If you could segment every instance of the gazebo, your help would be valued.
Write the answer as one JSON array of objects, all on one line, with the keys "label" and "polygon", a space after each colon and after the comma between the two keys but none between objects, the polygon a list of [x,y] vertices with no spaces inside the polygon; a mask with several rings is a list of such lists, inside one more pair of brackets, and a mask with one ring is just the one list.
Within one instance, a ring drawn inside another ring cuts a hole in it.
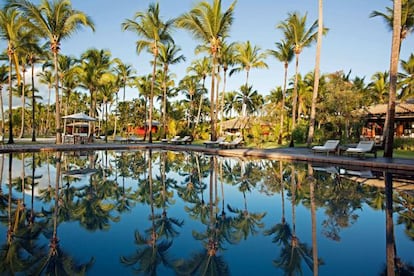
[{"label": "gazebo", "polygon": [[[96,119],[83,113],[77,113],[61,117],[65,120],[65,132],[63,137],[64,143],[83,143],[87,142],[88,138],[89,128],[89,122],[96,121]],[[73,122],[70,124],[66,124],[67,119]]]}]

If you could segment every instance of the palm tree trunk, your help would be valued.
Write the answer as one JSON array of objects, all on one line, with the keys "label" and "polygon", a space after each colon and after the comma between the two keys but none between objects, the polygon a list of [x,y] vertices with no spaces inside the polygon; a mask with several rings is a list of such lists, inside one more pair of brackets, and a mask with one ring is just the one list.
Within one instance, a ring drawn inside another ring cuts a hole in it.
[{"label": "palm tree trunk", "polygon": [[297,100],[298,91],[297,93],[298,78],[298,74],[299,58],[299,53],[297,53],[295,54],[296,58],[295,73],[295,77],[293,93],[293,97],[292,102],[293,100],[292,107],[292,117],[291,132],[290,130],[291,135],[290,139],[290,145],[288,146],[293,147],[294,145],[294,143],[293,132],[296,126],[296,118]]},{"label": "palm tree trunk", "polygon": [[278,144],[282,144],[283,134],[284,115],[285,111],[285,106],[286,90],[287,80],[288,66],[288,62],[285,62],[284,67],[284,81],[282,93],[282,101],[281,105],[282,105],[281,109],[280,122],[280,127],[278,140]]},{"label": "palm tree trunk", "polygon": [[317,43],[315,63],[314,78],[314,85],[313,89],[311,109],[309,129],[307,141],[307,146],[310,147],[313,141],[315,125],[316,111],[316,106],[318,95],[319,84],[320,68],[320,56],[322,44],[323,26],[323,0],[319,0],[318,3],[318,24]]},{"label": "palm tree trunk", "polygon": [[32,142],[35,142],[36,140],[36,124],[35,120],[36,104],[35,97],[34,78],[34,62],[31,62],[31,73],[32,91]]},{"label": "palm tree trunk", "polygon": [[212,57],[212,69],[211,82],[210,101],[210,110],[211,130],[211,141],[215,141],[217,137],[216,132],[216,127],[215,108],[216,110],[215,104],[215,100],[214,98],[215,94],[214,89],[215,91],[215,75],[217,60],[216,51],[214,51]]},{"label": "palm tree trunk", "polygon": [[396,268],[396,264],[395,259],[397,255],[396,255],[394,231],[393,218],[393,188],[392,173],[385,173],[385,188],[386,204],[385,208],[386,222],[386,263],[387,275],[395,275]]},{"label": "palm tree trunk", "polygon": [[61,127],[60,118],[60,108],[59,89],[59,85],[58,64],[58,55],[57,50],[53,50],[54,57],[55,77],[55,108],[56,106],[55,114],[56,134],[56,144],[61,144],[62,142],[62,138],[61,131],[62,133]]},{"label": "palm tree trunk", "polygon": [[8,144],[12,144],[14,143],[13,134],[12,112],[12,68],[12,60],[13,50],[9,47],[8,51],[9,63],[9,80],[8,78],[9,86],[9,102],[8,106],[9,120],[9,135]]},{"label": "palm tree trunk", "polygon": [[22,72],[23,74],[23,78],[21,96],[21,103],[22,101],[21,109],[22,107],[21,116],[21,127],[19,136],[20,140],[23,136],[24,134],[25,114],[25,99],[26,99],[25,95],[26,91],[25,90],[26,86],[25,79],[25,73],[26,71],[24,67]]},{"label": "palm tree trunk", "polygon": [[154,57],[152,74],[151,87],[150,97],[149,110],[148,126],[149,130],[149,143],[152,143],[152,124],[153,110],[153,106],[154,88],[155,79],[156,71],[156,67],[157,55],[158,54],[154,53]]},{"label": "palm tree trunk", "polygon": [[162,112],[163,120],[163,136],[162,136],[165,140],[167,137],[167,127],[166,123],[167,103],[167,92],[166,77],[168,69],[167,67],[164,67],[164,71],[163,88],[163,108]]},{"label": "palm tree trunk", "polygon": [[294,86],[292,98],[292,131],[295,129],[296,125],[296,117],[297,107],[298,89],[298,77],[299,71],[298,73],[299,61],[299,54],[296,54],[296,60],[295,71],[296,69],[295,75]]},{"label": "palm tree trunk", "polygon": [[46,135],[50,134],[49,133],[50,127],[50,106],[51,90],[51,86],[49,83],[48,88],[48,97],[47,114],[46,131]]},{"label": "palm tree trunk", "polygon": [[[117,116],[115,116],[114,129],[113,136],[113,138],[114,140],[117,132]],[[118,97],[118,93],[116,93],[116,105],[118,109],[118,113],[119,111]],[[124,95],[125,93],[125,85],[124,87]]]},{"label": "palm tree trunk", "polygon": [[315,179],[313,175],[313,170],[312,166],[308,163],[308,176],[310,180],[309,182],[310,188],[309,186],[310,192],[311,209],[312,239],[312,243],[313,275],[315,276],[319,275],[318,270],[319,263],[318,260],[317,234],[317,221],[316,214],[315,197],[314,193]]},{"label": "palm tree trunk", "polygon": [[0,86],[0,107],[1,117],[1,121],[0,128],[1,126],[0,133],[1,137],[0,142],[3,142],[4,140],[5,122],[5,118],[3,106],[3,95],[2,90],[3,92],[3,88],[4,87]]},{"label": "palm tree trunk", "polygon": [[401,30],[401,0],[394,0],[393,31],[391,52],[390,69],[390,89],[388,106],[387,110],[386,119],[387,124],[385,128],[388,132],[384,133],[385,137],[384,157],[393,157],[394,130],[395,111],[396,99],[397,82],[398,72],[398,65],[400,52]]}]

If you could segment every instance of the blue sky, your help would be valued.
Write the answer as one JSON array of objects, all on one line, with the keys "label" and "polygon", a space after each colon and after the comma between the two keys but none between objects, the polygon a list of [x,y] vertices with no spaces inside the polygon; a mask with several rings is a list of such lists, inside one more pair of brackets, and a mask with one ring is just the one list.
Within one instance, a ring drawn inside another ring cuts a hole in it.
[{"label": "blue sky", "polygon": [[[328,73],[340,70],[347,72],[352,69],[352,76],[365,77],[367,83],[375,72],[389,70],[389,66],[391,43],[391,33],[381,18],[369,18],[370,13],[375,10],[385,11],[385,7],[393,5],[391,0],[324,0],[324,26],[330,29],[327,35],[323,38],[321,58],[321,73]],[[96,29],[95,33],[88,29],[82,30],[61,43],[61,50],[64,54],[78,56],[88,48],[109,49],[114,57],[120,58],[124,63],[131,64],[137,71],[138,76],[151,73],[149,62],[151,57],[145,50],[138,56],[135,51],[135,43],[139,38],[135,33],[121,30],[121,24],[127,19],[132,19],[136,11],[145,11],[153,1],[145,0],[72,0],[73,7],[86,13],[93,19]],[[244,42],[248,40],[263,50],[275,48],[275,42],[279,42],[283,37],[282,32],[274,27],[286,18],[289,12],[298,11],[303,15],[307,13],[309,25],[318,17],[318,0],[311,0],[238,0],[236,6],[234,14],[234,22],[231,28],[229,41],[236,42]],[[261,94],[266,95],[277,86],[282,85],[283,79],[283,65],[271,57],[267,57],[266,62],[270,69],[252,69],[249,78],[250,84]],[[186,30],[176,30],[173,34],[175,42],[182,50],[182,54],[186,56],[187,61],[178,65],[171,66],[171,70],[176,74],[178,82],[185,74],[185,70],[194,59],[202,57],[194,54],[194,49],[200,42],[195,40]],[[192,0],[159,0],[161,16],[164,20],[171,19],[189,11],[198,1]],[[315,46],[304,49],[300,57],[299,68],[301,74],[305,74],[313,70],[315,62]],[[240,73],[232,76],[228,81],[227,91],[236,90],[245,82],[245,73]],[[412,33],[403,43],[401,54],[401,58],[406,61],[414,48],[414,36]],[[126,98],[137,98],[136,89],[128,89]],[[232,1],[222,0],[223,9],[227,9]],[[294,76],[294,61],[289,68],[289,77]]]}]

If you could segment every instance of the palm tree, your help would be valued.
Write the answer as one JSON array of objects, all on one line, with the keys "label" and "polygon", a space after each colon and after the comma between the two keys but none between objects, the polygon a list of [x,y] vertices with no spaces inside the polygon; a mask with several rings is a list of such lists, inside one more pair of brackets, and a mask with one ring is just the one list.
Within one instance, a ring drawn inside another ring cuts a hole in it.
[{"label": "palm tree", "polygon": [[77,31],[83,26],[90,27],[94,32],[94,25],[92,21],[85,13],[73,9],[70,0],[58,0],[51,2],[47,0],[42,0],[39,7],[27,0],[11,0],[11,6],[16,7],[23,12],[24,16],[31,24],[33,29],[40,34],[40,36],[49,40],[51,51],[53,54],[55,73],[55,105],[56,143],[58,144],[62,143],[62,135],[60,110],[58,64],[58,58],[60,46],[62,40],[69,37]]},{"label": "palm tree", "polygon": [[[118,74],[118,77],[120,81],[123,88],[123,102],[125,102],[125,94],[126,86],[129,85],[132,74],[136,73],[132,66],[133,65],[125,64],[119,59],[115,57],[114,61],[116,65],[115,70]],[[116,136],[117,130],[117,120],[118,116],[115,116],[114,137]],[[116,95],[116,105],[118,108],[118,92]]]},{"label": "palm tree", "polygon": [[[395,36],[399,35],[398,48],[399,49],[395,49],[396,52],[392,52],[392,58],[399,60],[400,51],[402,42],[407,36],[409,33],[414,31],[414,1],[410,0],[399,0],[398,3],[393,2],[394,7],[386,7],[386,13],[377,11],[373,11],[369,17],[374,17],[379,16],[383,18],[389,29],[393,30],[392,51],[395,43],[397,43]],[[390,117],[388,112],[385,120],[383,133],[384,133],[384,148],[387,147],[385,144],[390,141],[386,140],[387,133],[392,133],[387,127],[392,125],[388,120]],[[390,93],[389,104],[391,105],[393,95],[392,95],[391,91],[393,88],[390,81]],[[390,154],[389,150],[384,151],[384,156]],[[398,7],[398,15],[396,12],[395,8],[397,3]],[[399,30],[395,29],[398,22],[399,22]],[[393,107],[389,105],[389,111],[393,112],[392,111]],[[395,16],[399,17],[397,23]],[[390,75],[390,80],[395,76]],[[392,144],[388,146],[392,148]],[[397,64],[397,71],[398,69],[398,62]],[[391,61],[392,64],[395,61]],[[391,139],[393,143],[393,138],[391,138]],[[392,150],[391,153],[392,156]]]},{"label": "palm tree", "polygon": [[8,77],[9,73],[7,65],[3,64],[1,65],[0,66],[0,110],[1,116],[0,114],[1,119],[0,130],[0,135],[1,137],[0,142],[3,142],[4,140],[4,129],[5,127],[4,122],[5,120],[3,106],[3,87],[8,81]]},{"label": "palm tree", "polygon": [[388,98],[389,90],[389,74],[388,70],[383,72],[377,72],[373,74],[371,78],[372,82],[368,84],[368,90],[370,93],[371,98],[374,103],[379,104],[377,103],[382,104],[386,102]]},{"label": "palm tree", "polygon": [[[400,15],[401,19],[400,42],[399,48],[401,47],[401,43],[407,37],[409,33],[414,31],[414,0],[401,0],[401,11]],[[388,28],[392,31],[394,27],[394,17],[395,15],[393,7],[386,7],[386,12],[374,11],[370,14],[370,18],[379,16],[383,18]],[[395,7],[395,2],[394,5]]]},{"label": "palm tree", "polygon": [[243,117],[247,117],[248,115],[252,113],[256,110],[258,106],[256,105],[255,100],[258,94],[258,90],[253,90],[252,86],[243,85],[240,87],[240,91],[238,91],[237,90],[235,100],[240,103],[238,104],[242,107],[241,114]]},{"label": "palm tree", "polygon": [[159,53],[160,42],[161,43],[173,40],[170,34],[170,30],[173,24],[174,20],[168,20],[164,23],[160,17],[159,3],[156,4],[150,4],[147,12],[137,12],[135,15],[134,20],[127,19],[122,25],[123,30],[129,30],[134,32],[139,36],[144,38],[142,40],[138,40],[136,49],[138,54],[144,49],[147,48],[153,55],[153,65],[151,87],[149,113],[148,119],[149,133],[149,143],[152,143],[152,124],[153,108],[154,86],[156,72],[157,60]]},{"label": "palm tree", "polygon": [[387,123],[384,127],[386,131],[384,134],[385,142],[384,153],[384,157],[393,157],[394,128],[396,97],[397,84],[398,72],[398,65],[400,53],[401,37],[402,19],[401,21],[402,9],[402,0],[394,0],[393,17],[393,31],[391,52],[390,71],[390,88],[386,118],[385,122]]},{"label": "palm tree", "polygon": [[275,57],[277,59],[284,64],[284,78],[282,94],[281,112],[280,119],[280,127],[278,140],[278,144],[282,144],[283,127],[285,108],[286,88],[287,80],[288,66],[289,64],[292,60],[294,56],[294,53],[292,45],[289,41],[283,40],[281,42],[275,43],[276,45],[277,50],[268,50],[268,54]]},{"label": "palm tree", "polygon": [[212,66],[211,71],[210,111],[211,131],[211,141],[216,141],[216,135],[215,96],[215,80],[217,68],[218,54],[222,43],[222,39],[228,36],[231,25],[233,21],[233,14],[236,2],[235,0],[226,11],[222,12],[221,4],[221,0],[215,0],[211,6],[206,0],[199,3],[188,13],[186,13],[177,19],[177,26],[189,30],[194,36],[194,37],[200,40],[206,45],[210,46],[209,50],[211,58],[211,62]]},{"label": "palm tree", "polygon": [[[307,23],[307,13],[302,18],[299,13],[295,12],[293,13],[289,13],[286,21],[279,23],[276,27],[282,30],[287,41],[293,45],[294,51],[296,57],[295,74],[295,80],[293,89],[292,112],[292,125],[291,129],[293,130],[296,125],[296,119],[297,99],[298,91],[297,91],[299,68],[299,57],[303,49],[303,48],[311,46],[314,41],[316,40],[317,34],[315,30],[317,27],[317,21],[315,21],[308,29],[306,25]],[[290,146],[294,146],[293,135],[291,135],[291,141]]]},{"label": "palm tree", "polygon": [[246,86],[248,85],[249,73],[252,68],[258,68],[262,69],[264,68],[268,68],[268,65],[263,61],[266,57],[266,53],[260,53],[260,48],[256,46],[252,47],[252,46],[249,40],[244,43],[239,43],[235,45],[235,53],[236,51],[235,60],[235,64],[240,66],[233,68],[230,72],[230,77],[234,72],[239,72],[243,70],[246,72]]},{"label": "palm tree", "polygon": [[[219,63],[223,69],[223,90],[221,94],[220,110],[219,114],[222,116],[220,118],[222,122],[224,118],[224,102],[226,91],[227,78],[227,74],[229,67],[229,66],[233,66],[235,63],[235,43],[232,43],[228,44],[224,42],[223,41],[222,46],[220,52],[219,59]],[[219,133],[220,137],[222,134],[222,130],[220,127]]]},{"label": "palm tree", "polygon": [[206,92],[205,85],[205,81],[208,75],[211,70],[211,64],[210,60],[206,57],[201,58],[203,59],[198,59],[192,62],[190,66],[191,67],[186,68],[188,73],[193,73],[195,74],[195,78],[199,80],[201,79],[202,81],[202,90],[198,91],[200,96],[197,116],[195,128],[196,128],[199,123],[201,114],[202,104],[204,102],[204,98],[203,94]]},{"label": "palm tree", "polygon": [[9,88],[9,104],[8,108],[9,118],[9,135],[8,144],[14,144],[13,134],[12,113],[12,89],[13,91],[12,80],[13,64],[15,62],[16,74],[18,81],[18,85],[20,85],[20,75],[19,70],[18,59],[16,49],[18,47],[23,35],[22,31],[27,23],[19,13],[16,9],[8,7],[0,11],[0,38],[7,41],[7,52],[9,64],[8,84]]},{"label": "palm tree", "polygon": [[[106,50],[100,50],[93,48],[89,49],[81,55],[82,63],[78,69],[81,86],[89,90],[90,94],[90,99],[91,103],[90,105],[89,116],[94,117],[96,116],[96,94],[98,90],[100,83],[102,75],[109,71],[112,62],[111,59],[111,55],[110,51]],[[88,132],[90,136],[94,131],[94,123],[92,122]]]},{"label": "palm tree", "polygon": [[185,60],[185,57],[182,55],[178,55],[178,53],[181,49],[172,43],[167,43],[166,45],[160,44],[159,58],[159,62],[160,62],[163,68],[163,74],[162,87],[163,91],[162,104],[162,112],[163,130],[164,128],[163,135],[164,140],[167,134],[167,122],[166,118],[167,110],[167,93],[168,89],[167,84],[167,80],[169,65],[173,65]]},{"label": "palm tree", "polygon": [[38,81],[43,84],[47,85],[48,89],[48,99],[47,104],[46,127],[46,135],[50,134],[49,133],[50,123],[50,100],[51,90],[53,86],[54,79],[53,78],[52,72],[48,70],[43,70],[45,71],[40,72],[37,74],[38,78]]},{"label": "palm tree", "polygon": [[316,111],[316,106],[317,102],[319,85],[320,69],[320,57],[322,44],[323,26],[323,0],[318,0],[318,23],[317,42],[316,55],[315,59],[314,80],[312,98],[311,110],[310,117],[309,128],[307,142],[307,146],[310,147],[313,140],[314,134],[315,123]]}]

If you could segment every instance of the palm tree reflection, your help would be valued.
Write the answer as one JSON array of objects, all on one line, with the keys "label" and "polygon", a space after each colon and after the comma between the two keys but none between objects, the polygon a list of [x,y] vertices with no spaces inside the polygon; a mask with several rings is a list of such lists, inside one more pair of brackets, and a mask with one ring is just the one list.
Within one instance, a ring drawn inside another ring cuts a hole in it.
[{"label": "palm tree reflection", "polygon": [[[145,189],[149,193],[141,194],[150,206],[150,214],[149,218],[151,222],[151,227],[145,231],[145,235],[142,235],[137,229],[135,232],[135,244],[139,247],[134,254],[127,256],[121,256],[120,260],[122,264],[129,266],[133,266],[133,270],[137,273],[143,273],[146,275],[156,275],[158,266],[161,264],[167,267],[172,267],[171,261],[168,259],[167,253],[172,244],[172,240],[161,240],[159,235],[157,232],[156,218],[154,208],[154,193],[152,167],[152,152],[151,148],[148,152],[148,173],[147,180],[144,184],[149,190]],[[161,231],[165,234],[167,232]]]}]

